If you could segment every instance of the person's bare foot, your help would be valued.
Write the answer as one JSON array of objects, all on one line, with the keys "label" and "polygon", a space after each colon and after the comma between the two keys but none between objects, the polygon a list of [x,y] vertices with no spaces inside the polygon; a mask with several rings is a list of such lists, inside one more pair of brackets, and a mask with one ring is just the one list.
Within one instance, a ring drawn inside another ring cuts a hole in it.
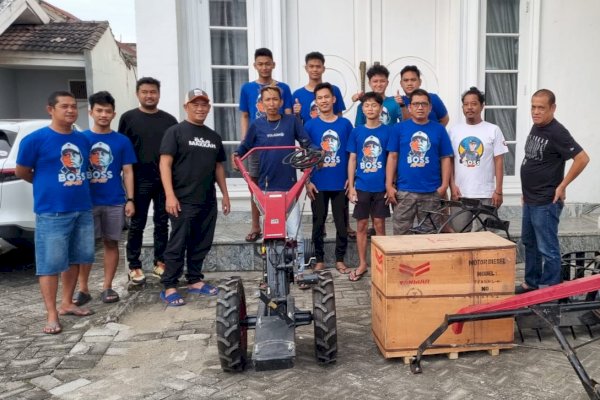
[{"label": "person's bare foot", "polygon": [[48,321],[44,327],[42,332],[46,334],[52,334],[50,335],[58,334],[62,332],[62,328],[59,322],[60,321]]},{"label": "person's bare foot", "polygon": [[366,266],[361,268],[361,265],[354,270],[351,271],[348,277],[349,280],[353,282],[359,281],[363,276],[367,273],[368,269]]},{"label": "person's bare foot", "polygon": [[347,267],[344,262],[336,262],[336,270],[341,274],[349,274],[350,272],[350,268]]},{"label": "person's bare foot", "polygon": [[94,314],[94,311],[91,310],[86,308],[79,307],[73,304],[71,306],[67,307],[62,307],[58,309],[58,314],[62,316],[67,315],[72,315],[80,317],[89,316]]},{"label": "person's bare foot", "polygon": [[314,267],[313,270],[314,271],[320,271],[325,269],[325,266],[323,262],[317,262]]}]

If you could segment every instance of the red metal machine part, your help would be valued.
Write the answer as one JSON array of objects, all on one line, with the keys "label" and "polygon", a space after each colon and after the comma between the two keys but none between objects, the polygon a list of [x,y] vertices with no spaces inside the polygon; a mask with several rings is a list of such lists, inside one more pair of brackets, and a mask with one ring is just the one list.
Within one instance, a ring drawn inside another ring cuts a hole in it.
[{"label": "red metal machine part", "polygon": [[420,362],[424,352],[429,348],[435,347],[435,342],[452,324],[454,333],[461,334],[464,322],[532,315],[536,315],[546,326],[550,327],[563,352],[574,369],[590,399],[600,400],[600,385],[589,376],[577,356],[576,350],[597,340],[593,339],[576,346],[571,345],[560,329],[560,316],[564,313],[579,311],[588,311],[600,309],[600,301],[588,301],[576,303],[558,303],[554,301],[600,290],[600,274],[595,274],[590,276],[577,279],[552,286],[513,296],[493,303],[469,306],[461,309],[455,314],[446,315],[441,325],[428,337],[419,346],[416,357],[411,361],[411,372],[416,373],[422,373]]},{"label": "red metal machine part", "polygon": [[268,147],[255,147],[241,157],[236,157],[234,160],[235,164],[241,173],[248,185],[254,200],[261,212],[264,218],[263,234],[265,239],[286,239],[286,229],[285,225],[287,213],[291,210],[300,196],[304,186],[313,168],[308,168],[304,170],[301,177],[292,187],[289,191],[263,192],[255,182],[251,178],[242,162],[253,152],[263,150],[297,150],[301,147],[293,146],[270,146]]}]

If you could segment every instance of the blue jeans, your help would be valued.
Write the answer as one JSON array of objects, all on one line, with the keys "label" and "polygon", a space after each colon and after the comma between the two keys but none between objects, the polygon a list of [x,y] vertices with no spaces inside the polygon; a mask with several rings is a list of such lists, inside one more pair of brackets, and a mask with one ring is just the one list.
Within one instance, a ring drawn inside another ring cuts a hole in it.
[{"label": "blue jeans", "polygon": [[36,268],[36,275],[57,275],[69,269],[72,264],[93,264],[95,255],[94,242],[94,228],[92,210],[87,211],[54,213],[42,213],[36,215],[35,246]]},{"label": "blue jeans", "polygon": [[562,201],[543,205],[531,205],[524,202],[522,220],[522,242],[525,248],[525,283],[532,288],[537,288],[541,285],[555,285],[561,283],[561,256],[558,235],[558,226],[563,205]]}]

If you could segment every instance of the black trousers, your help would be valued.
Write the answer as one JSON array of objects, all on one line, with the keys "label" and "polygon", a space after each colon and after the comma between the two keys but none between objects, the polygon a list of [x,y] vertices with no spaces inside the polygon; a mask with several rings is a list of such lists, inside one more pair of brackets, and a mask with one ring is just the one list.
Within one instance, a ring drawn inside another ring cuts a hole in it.
[{"label": "black trousers", "polygon": [[203,261],[211,248],[214,236],[217,217],[217,203],[212,201],[207,204],[198,205],[180,203],[181,210],[178,217],[169,216],[171,223],[171,233],[164,256],[166,267],[161,282],[166,289],[176,288],[179,279],[183,273],[185,257],[187,268],[186,280],[191,285],[204,279],[202,272]]},{"label": "black trousers", "polygon": [[154,264],[158,261],[164,261],[163,256],[167,243],[168,237],[168,215],[165,208],[166,203],[164,190],[160,181],[155,179],[151,180],[136,179],[134,183],[134,194],[135,214],[131,219],[126,248],[126,253],[128,264],[130,269],[142,268],[140,257],[143,237],[143,233],[146,223],[151,200],[154,206],[154,213],[153,217],[154,227]]},{"label": "black trousers", "polygon": [[315,200],[311,202],[313,220],[312,238],[315,250],[316,262],[324,262],[324,241],[323,236],[324,226],[328,212],[328,205],[331,200],[332,212],[336,229],[336,241],[335,254],[336,262],[343,262],[348,243],[347,233],[348,219],[346,210],[348,206],[348,200],[345,191],[319,191],[315,196]]}]

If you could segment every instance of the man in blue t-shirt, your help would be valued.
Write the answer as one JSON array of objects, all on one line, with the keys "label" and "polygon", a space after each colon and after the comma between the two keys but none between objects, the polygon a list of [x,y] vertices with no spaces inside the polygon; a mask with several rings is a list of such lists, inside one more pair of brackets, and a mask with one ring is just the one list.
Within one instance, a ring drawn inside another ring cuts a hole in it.
[{"label": "man in blue t-shirt", "polygon": [[[265,117],[265,111],[261,98],[261,89],[268,86],[277,86],[281,91],[282,103],[278,112],[281,114],[291,114],[292,110],[292,101],[291,90],[287,84],[274,80],[272,76],[272,72],[276,65],[273,59],[272,52],[266,48],[260,48],[255,51],[253,65],[258,74],[258,79],[254,81],[245,83],[241,89],[239,104],[239,108],[241,112],[240,126],[242,141],[246,137],[250,124],[254,121]],[[258,209],[253,201],[251,201],[251,213],[252,219],[250,232],[246,236],[245,240],[249,242],[253,242],[259,239],[262,235],[261,229],[259,223],[259,213]],[[248,171],[252,179],[256,182],[259,175],[259,171],[258,156],[254,154],[248,158]]]},{"label": "man in blue t-shirt", "polygon": [[[134,202],[134,181],[132,164],[136,163],[137,159],[132,143],[127,137],[112,130],[110,125],[115,116],[115,100],[109,92],[103,91],[90,95],[89,100],[90,109],[89,113],[94,122],[93,127],[84,133],[91,145],[88,174],[93,210],[95,239],[102,239],[104,248],[104,279],[102,291],[100,296],[103,303],[112,303],[119,300],[119,295],[112,287],[112,282],[116,273],[119,260],[119,252],[118,243],[121,238],[125,217],[132,217],[135,211]],[[79,271],[79,290],[73,298],[73,302],[78,305],[82,305],[91,300],[88,282],[92,264],[82,264]]]},{"label": "man in blue t-shirt", "polygon": [[[310,52],[305,57],[305,69],[309,78],[307,85],[296,90],[293,94],[294,101],[293,112],[301,117],[304,123],[318,116],[319,114],[319,109],[316,104],[315,96],[314,92],[316,85],[322,83],[322,77],[325,71],[325,59],[322,53],[318,52]],[[346,108],[340,89],[336,86],[332,85],[333,91],[333,95],[336,99],[333,105],[333,113],[341,117]],[[348,224],[347,231],[348,238],[356,239],[356,233]],[[349,220],[348,215],[348,209],[346,209],[346,220]],[[322,234],[325,235],[325,229]]]},{"label": "man in blue t-shirt", "polygon": [[[42,331],[47,334],[59,334],[62,330],[58,315],[87,316],[93,314],[90,310],[78,307],[72,301],[80,264],[91,264],[94,259],[94,250],[92,208],[86,170],[87,170],[90,144],[83,134],[72,129],[78,115],[77,105],[74,95],[68,92],[60,91],[51,94],[48,99],[47,110],[52,119],[51,125],[31,133],[22,140],[17,157],[16,176],[33,184],[34,200],[34,211],[36,215],[35,245],[36,273],[39,277],[39,283],[47,314],[47,322]],[[62,280],[62,298],[58,309],[56,301],[60,273]]]},{"label": "man in blue t-shirt", "polygon": [[[413,91],[420,88],[422,82],[420,70],[415,65],[410,65],[404,67],[401,71],[401,81],[400,83],[405,95],[401,96],[398,91],[396,97],[396,101],[402,109],[403,119],[410,119],[411,117],[408,107],[410,104],[410,98]],[[430,101],[431,105],[429,115],[429,120],[438,122],[445,127],[449,123],[449,118],[447,110],[444,104],[438,95],[433,93],[429,93]]]},{"label": "man in blue t-shirt", "polygon": [[[292,97],[294,100],[293,110],[294,114],[299,114],[304,124],[305,123],[318,116],[320,112],[315,99],[315,87],[319,84],[323,82],[322,78],[325,71],[325,59],[322,53],[318,52],[310,52],[305,57],[305,66],[304,68],[307,73],[309,79],[306,85],[294,91]],[[333,113],[341,117],[346,108],[344,102],[340,89],[336,85],[332,85],[333,95],[336,99],[333,105]]]},{"label": "man in blue t-shirt", "polygon": [[[369,68],[367,72],[368,82],[372,91],[380,95],[383,99],[382,108],[380,115],[380,120],[383,125],[393,125],[398,122],[402,121],[402,113],[399,105],[393,96],[386,97],[385,93],[389,82],[389,71],[384,65],[376,64]],[[355,126],[363,125],[367,122],[362,108],[362,104],[359,104],[357,111],[355,122]],[[352,96],[353,101],[362,101],[363,92],[359,92]]]},{"label": "man in blue t-shirt", "polygon": [[[265,118],[260,118],[252,122],[245,137],[234,154],[234,158],[245,154],[254,147],[281,146],[293,146],[297,140],[303,148],[311,145],[311,141],[304,129],[300,120],[294,116],[280,113],[281,106],[283,102],[280,89],[274,86],[267,86],[262,88],[260,93],[261,103],[266,113]],[[283,165],[282,161],[292,150],[273,150],[271,151],[261,151],[259,155],[259,167],[258,186],[264,191],[288,191],[297,181],[296,171],[291,165]],[[303,239],[300,225],[301,221],[298,202],[289,213],[286,222],[287,236],[298,241],[298,264],[302,268],[301,256],[303,256]]]},{"label": "man in blue t-shirt", "polygon": [[380,115],[384,99],[376,92],[369,92],[363,95],[362,108],[367,119],[366,124],[354,128],[348,141],[347,149],[349,153],[348,172],[348,196],[350,201],[355,204],[353,216],[357,221],[357,246],[360,263],[357,268],[350,273],[349,277],[350,281],[359,281],[367,271],[368,267],[366,256],[367,244],[367,230],[369,217],[373,218],[373,225],[377,235],[385,235],[385,218],[390,216],[389,208],[385,197],[386,151],[390,137],[390,127],[381,123]]},{"label": "man in blue t-shirt", "polygon": [[[409,109],[412,118],[395,126],[387,148],[389,152],[386,173],[386,187],[387,197],[391,203],[395,205],[393,216],[393,233],[397,235],[410,233],[416,216],[420,222],[426,217],[426,210],[435,210],[439,208],[441,198],[445,198],[448,187],[451,172],[453,151],[449,137],[444,127],[437,122],[429,120],[428,116],[431,110],[431,101],[428,93],[422,89],[416,89],[411,94]],[[438,214],[431,214],[436,227],[440,227],[442,222],[442,216]],[[425,220],[425,226],[432,228],[431,221]],[[393,176],[397,176],[397,181],[393,182]]]},{"label": "man in blue t-shirt", "polygon": [[348,154],[346,149],[349,136],[353,128],[350,121],[334,113],[334,106],[338,99],[334,94],[334,86],[328,83],[318,83],[314,89],[314,98],[319,110],[319,115],[307,121],[304,127],[312,142],[321,144],[321,148],[326,154],[321,168],[313,170],[311,179],[306,185],[307,194],[311,200],[313,219],[312,239],[315,247],[316,264],[314,270],[324,270],[324,246],[323,235],[325,222],[328,212],[328,205],[331,200],[332,213],[336,229],[336,245],[335,250],[336,268],[340,273],[345,274],[349,271],[344,262],[348,239],[347,230],[348,219],[346,214],[348,200],[346,196]]}]

